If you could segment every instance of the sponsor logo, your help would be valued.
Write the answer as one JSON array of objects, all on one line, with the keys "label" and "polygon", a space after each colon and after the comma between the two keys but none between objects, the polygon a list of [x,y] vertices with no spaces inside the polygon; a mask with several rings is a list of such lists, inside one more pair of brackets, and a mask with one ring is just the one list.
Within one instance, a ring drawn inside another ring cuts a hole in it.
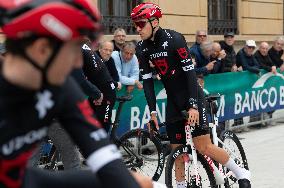
[{"label": "sponsor logo", "polygon": [[72,32],[70,28],[62,22],[52,15],[50,14],[46,14],[41,17],[40,21],[43,27],[55,35],[60,39],[65,40],[71,39],[72,35]]},{"label": "sponsor logo", "polygon": [[96,59],[94,55],[93,53],[92,56],[93,63],[96,69],[98,66],[98,62],[97,64]]},{"label": "sponsor logo", "polygon": [[152,10],[152,12],[150,14],[150,16],[152,16],[156,13],[156,9]]},{"label": "sponsor logo", "polygon": [[193,64],[191,65],[183,66],[182,69],[186,72],[194,69],[194,65]]},{"label": "sponsor logo", "polygon": [[[106,112],[105,112],[104,122],[107,122],[109,118],[109,109],[111,108],[109,106],[111,106],[109,104],[106,106]],[[109,102],[108,102],[109,103]]]},{"label": "sponsor logo", "polygon": [[91,51],[91,48],[86,44],[85,43],[82,47],[82,49]]},{"label": "sponsor logo", "polygon": [[159,53],[152,54],[151,53],[150,58],[153,59],[161,57],[167,57],[168,56],[167,52],[157,52]]},{"label": "sponsor logo", "polygon": [[35,107],[39,114],[39,119],[41,119],[45,117],[47,113],[47,110],[52,108],[54,105],[54,101],[52,101],[51,96],[52,98],[52,93],[50,91],[46,90],[41,93],[39,91],[36,95],[36,96],[38,100],[38,102],[37,102]]},{"label": "sponsor logo", "polygon": [[179,140],[182,138],[182,134],[178,133],[177,135],[176,133],[176,139]]},{"label": "sponsor logo", "polygon": [[168,37],[168,38],[172,38],[170,34],[171,33],[169,33],[165,30],[164,30]]},{"label": "sponsor logo", "polygon": [[107,134],[104,129],[100,129],[96,131],[95,131],[90,134],[90,137],[94,139],[95,141],[99,141],[107,138]]},{"label": "sponsor logo", "polygon": [[110,85],[113,91],[115,88],[115,87],[114,83],[111,83]]},{"label": "sponsor logo", "polygon": [[47,134],[47,127],[45,127],[38,130],[35,130],[31,131],[24,135],[18,136],[17,137],[12,139],[6,143],[2,145],[1,149],[1,153],[6,156],[7,156],[11,154],[15,151],[17,151],[21,149],[25,144],[32,144],[40,140],[46,136]]},{"label": "sponsor logo", "polygon": [[253,88],[259,88],[263,87],[266,82],[272,77],[277,76],[283,79],[284,81],[284,76],[282,74],[278,73],[275,75],[273,73],[269,72],[270,73],[267,73],[263,75],[256,81],[252,87]]},{"label": "sponsor logo", "polygon": [[168,69],[168,64],[165,58],[163,59],[154,60],[154,64],[159,70],[162,75],[165,75],[167,73]]}]

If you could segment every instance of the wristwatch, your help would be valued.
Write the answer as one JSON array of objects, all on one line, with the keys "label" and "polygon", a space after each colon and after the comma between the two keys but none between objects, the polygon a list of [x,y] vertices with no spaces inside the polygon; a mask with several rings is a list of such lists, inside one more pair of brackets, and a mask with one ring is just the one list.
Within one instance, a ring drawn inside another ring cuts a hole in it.
[{"label": "wristwatch", "polygon": [[197,104],[192,104],[191,108],[196,109],[194,110],[198,110],[198,108]]},{"label": "wristwatch", "polygon": [[190,98],[188,102],[189,102],[189,108],[192,108],[198,110],[197,101],[196,99]]}]

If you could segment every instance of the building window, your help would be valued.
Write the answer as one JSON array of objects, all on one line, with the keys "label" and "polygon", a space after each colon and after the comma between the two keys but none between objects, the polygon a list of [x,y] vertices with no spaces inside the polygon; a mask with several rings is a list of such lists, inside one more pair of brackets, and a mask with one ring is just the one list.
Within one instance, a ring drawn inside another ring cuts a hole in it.
[{"label": "building window", "polygon": [[237,0],[208,0],[208,33],[214,35],[222,35],[226,32],[228,31],[232,31],[237,34],[238,33],[237,22]]},{"label": "building window", "polygon": [[134,7],[142,2],[142,0],[99,0],[99,8],[101,12],[102,16],[102,22],[105,28],[105,34],[113,34],[114,30],[119,27],[125,29],[128,35],[129,34],[135,34],[135,28],[134,28],[131,20],[130,17],[131,12]]}]

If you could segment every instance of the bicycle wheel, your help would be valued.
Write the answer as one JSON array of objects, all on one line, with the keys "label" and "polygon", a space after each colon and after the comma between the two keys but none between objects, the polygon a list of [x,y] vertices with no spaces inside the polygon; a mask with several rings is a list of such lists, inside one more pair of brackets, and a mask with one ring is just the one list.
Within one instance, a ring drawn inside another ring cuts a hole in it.
[{"label": "bicycle wheel", "polygon": [[165,158],[162,145],[159,139],[155,136],[150,137],[150,135],[148,131],[141,129],[135,129],[137,130],[132,130],[124,134],[120,139],[117,145],[121,152],[123,157],[123,160],[127,167],[132,170],[137,171],[152,178],[155,182],[159,179],[162,173],[164,166]]},{"label": "bicycle wheel", "polygon": [[[236,163],[240,166],[248,170],[249,170],[247,159],[243,148],[237,136],[231,131],[224,131],[220,136],[221,141],[225,144],[224,145],[220,144],[220,148],[221,147],[226,150],[230,157],[235,160]],[[232,172],[228,169],[224,167],[224,170],[226,174],[227,178],[227,180],[225,184],[225,187],[229,187],[231,188],[235,186],[236,187],[238,187],[237,182],[237,180]]]},{"label": "bicycle wheel", "polygon": [[40,158],[37,164],[37,167],[44,169],[55,171],[60,170],[64,170],[64,167],[62,162],[61,157],[59,153],[56,149],[54,145],[51,145],[51,146],[50,150],[46,153],[47,152],[40,153]]},{"label": "bicycle wheel", "polygon": [[190,147],[181,145],[174,150],[172,151],[167,160],[166,166],[165,179],[166,184],[168,188],[173,188],[177,186],[176,184],[177,184],[175,176],[176,171],[175,170],[175,161],[177,157],[181,157],[185,160],[189,160],[189,167],[187,171],[189,175],[185,175],[185,179],[187,180],[187,188],[192,187],[196,188],[200,187],[204,187],[217,188],[215,178],[212,171],[211,170],[209,165],[206,160],[202,155],[198,154],[197,158],[198,158],[197,166],[200,179],[200,185],[196,185],[193,161],[192,160],[192,156],[191,154],[192,152]]}]

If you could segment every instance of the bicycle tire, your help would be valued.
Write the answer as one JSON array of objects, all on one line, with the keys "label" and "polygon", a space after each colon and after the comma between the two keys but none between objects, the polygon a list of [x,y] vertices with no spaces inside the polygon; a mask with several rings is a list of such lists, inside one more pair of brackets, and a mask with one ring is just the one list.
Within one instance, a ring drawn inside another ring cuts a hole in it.
[{"label": "bicycle tire", "polygon": [[[123,160],[127,167],[132,170],[141,172],[143,174],[153,178],[151,180],[157,181],[160,177],[162,173],[164,166],[165,161],[165,157],[163,149],[163,146],[160,141],[155,135],[151,136],[149,132],[143,129],[137,129],[126,132],[119,140],[119,144],[118,142],[117,145],[121,152],[123,157]],[[148,154],[144,152],[147,151],[147,147],[150,151]]]},{"label": "bicycle tire", "polygon": [[[166,165],[165,174],[165,182],[168,188],[173,188],[177,186],[173,183],[173,178],[175,178],[174,171],[174,167],[175,159],[179,156],[183,154],[187,154],[191,155],[192,152],[190,146],[186,146],[182,145],[174,149],[168,157]],[[213,172],[212,172],[208,163],[204,157],[200,154],[198,152],[197,156],[198,160],[198,168],[199,166],[198,172],[203,174],[199,176],[201,177],[201,188],[202,187],[204,187],[217,188],[216,181]],[[190,177],[191,181],[188,181],[188,185],[185,187],[192,187],[196,188],[200,186],[195,185],[191,185],[193,184],[192,179],[195,179]],[[192,166],[190,163],[189,168],[193,167],[193,163]],[[201,173],[201,168],[203,169]],[[206,173],[206,179],[205,177],[204,179],[205,175]]]},{"label": "bicycle tire", "polygon": [[[218,145],[221,147],[226,150],[230,157],[233,158],[238,165],[248,170],[249,170],[247,159],[245,153],[245,152],[239,139],[236,134],[231,131],[225,131],[221,133],[220,138],[221,141],[226,144],[227,147],[236,154],[237,154],[241,155],[236,157],[228,152],[225,147],[220,144]],[[227,188],[232,188],[234,184],[237,184],[237,179],[232,175],[230,175],[227,179],[224,185]],[[234,145],[226,143],[230,141],[234,141],[233,142],[236,147],[233,148],[232,146]],[[226,173],[230,172],[224,167],[225,171],[225,173]],[[236,153],[236,149],[238,150]]]}]

